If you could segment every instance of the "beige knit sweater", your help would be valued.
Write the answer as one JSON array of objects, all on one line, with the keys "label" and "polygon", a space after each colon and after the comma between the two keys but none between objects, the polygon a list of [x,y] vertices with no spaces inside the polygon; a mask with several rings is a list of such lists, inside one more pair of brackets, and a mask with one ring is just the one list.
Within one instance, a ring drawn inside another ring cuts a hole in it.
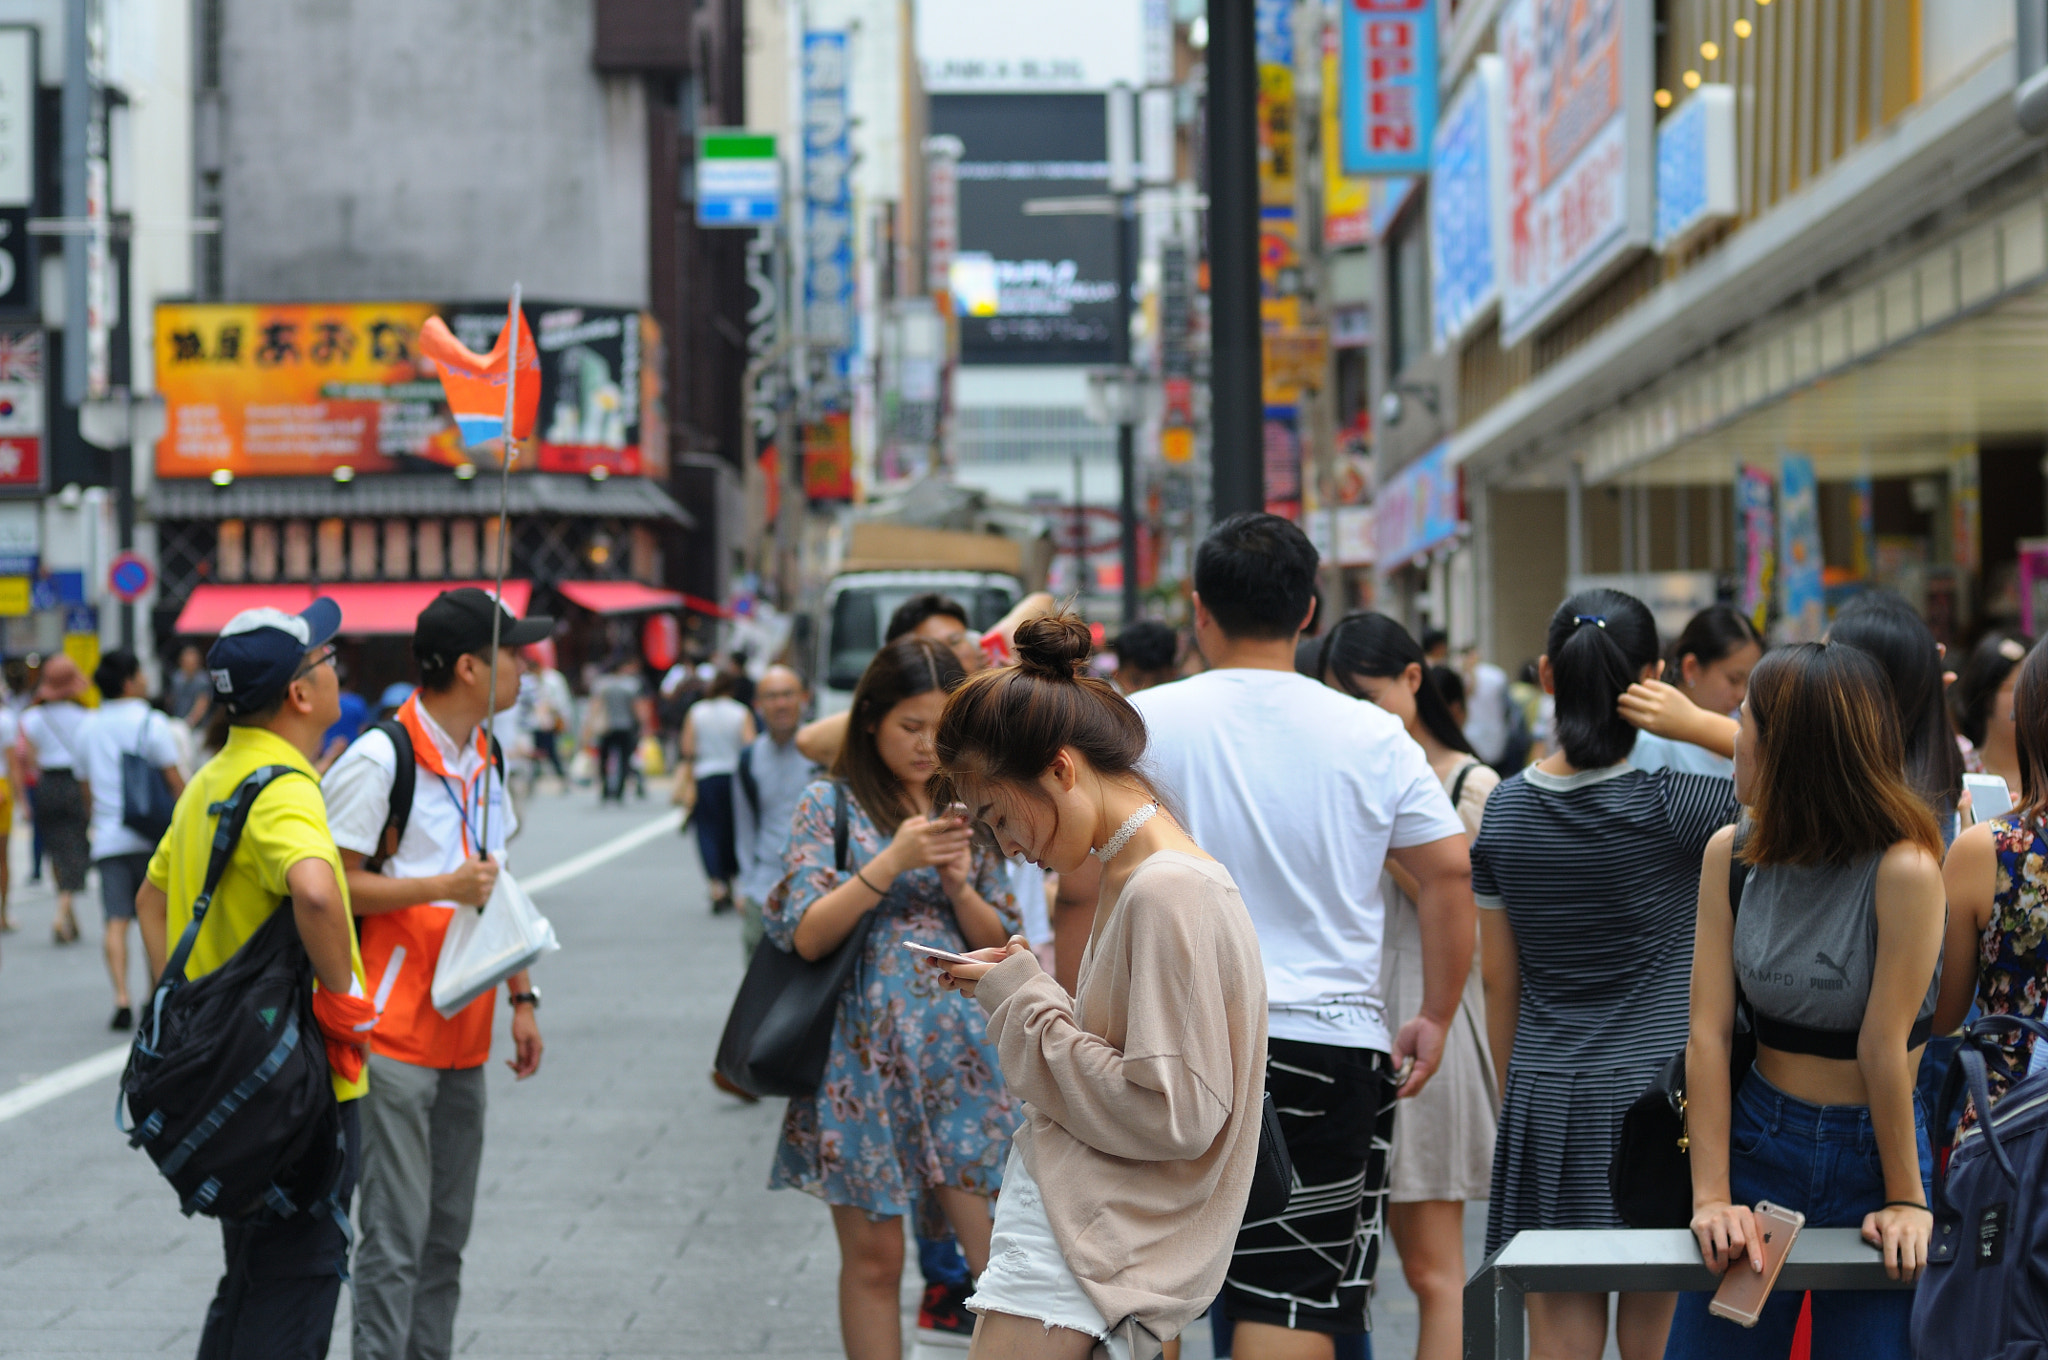
[{"label": "beige knit sweater", "polygon": [[1125,1332],[1142,1355],[1201,1315],[1221,1287],[1244,1211],[1258,1147],[1267,1046],[1265,976],[1255,931],[1235,884],[1221,864],[1180,852],[1158,852],[1139,864],[1105,918],[1098,916],[1080,972],[1078,998],[1072,998],[1023,951],[991,970],[976,987],[1008,1087],[1028,1102],[1016,1143],[1042,1192],[1045,1210],[1068,1266],[1113,1328],[1141,1327],[1149,1336]]}]

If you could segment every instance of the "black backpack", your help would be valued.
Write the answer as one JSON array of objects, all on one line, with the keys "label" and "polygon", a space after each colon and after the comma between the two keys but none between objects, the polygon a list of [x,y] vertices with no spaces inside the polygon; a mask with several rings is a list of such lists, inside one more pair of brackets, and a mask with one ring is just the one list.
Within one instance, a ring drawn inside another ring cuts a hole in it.
[{"label": "black backpack", "polygon": [[186,979],[185,966],[256,797],[275,779],[300,772],[278,764],[253,771],[226,800],[207,808],[218,819],[204,885],[134,1040],[117,1099],[117,1127],[123,1114],[134,1121],[128,1142],[146,1151],[178,1194],[182,1212],[232,1220],[276,1221],[307,1209],[341,1216],[336,1195],[345,1165],[344,1137],[323,1040],[312,1010],[313,974],[287,898],[221,967],[195,980]]},{"label": "black backpack", "polygon": [[[365,859],[364,868],[377,873],[396,851],[408,824],[417,784],[417,762],[409,729],[394,716],[377,720],[366,731],[382,731],[390,740],[395,752],[396,762],[385,827],[380,834],[377,853]],[[491,759],[502,783],[505,777],[506,763],[502,748],[494,733],[489,738]]]}]

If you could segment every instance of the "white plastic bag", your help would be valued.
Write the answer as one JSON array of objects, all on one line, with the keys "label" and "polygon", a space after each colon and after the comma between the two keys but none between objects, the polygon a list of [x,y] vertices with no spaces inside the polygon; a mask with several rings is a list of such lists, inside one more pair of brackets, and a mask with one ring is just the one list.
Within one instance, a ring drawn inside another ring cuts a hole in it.
[{"label": "white plastic bag", "polygon": [[482,910],[458,908],[449,922],[430,991],[435,1010],[448,1020],[514,974],[528,967],[542,955],[560,948],[553,928],[509,872],[500,869],[493,891]]}]

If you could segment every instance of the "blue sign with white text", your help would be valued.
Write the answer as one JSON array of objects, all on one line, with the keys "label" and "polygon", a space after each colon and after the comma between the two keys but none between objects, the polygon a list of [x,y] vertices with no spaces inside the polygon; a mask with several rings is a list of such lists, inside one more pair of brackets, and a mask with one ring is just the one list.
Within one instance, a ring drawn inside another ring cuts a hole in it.
[{"label": "blue sign with white text", "polygon": [[1483,68],[1469,79],[1453,101],[1438,128],[1434,146],[1429,202],[1433,340],[1438,349],[1461,337],[1500,294],[1492,186],[1496,168],[1492,137],[1491,85]]},{"label": "blue sign with white text", "polygon": [[854,303],[853,220],[850,181],[852,154],[849,103],[849,37],[844,31],[814,31],[804,34],[802,82],[804,158],[804,335],[829,354],[828,404],[843,403],[854,341]]}]

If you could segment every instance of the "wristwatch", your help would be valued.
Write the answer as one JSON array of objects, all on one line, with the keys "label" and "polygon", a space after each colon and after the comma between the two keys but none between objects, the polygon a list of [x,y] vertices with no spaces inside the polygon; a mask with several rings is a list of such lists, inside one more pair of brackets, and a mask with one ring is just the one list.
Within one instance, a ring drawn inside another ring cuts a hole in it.
[{"label": "wristwatch", "polygon": [[512,994],[508,998],[508,1003],[516,1007],[521,1004],[529,1004],[537,1010],[541,1004],[541,996],[540,989],[536,986],[532,986],[528,991]]}]

